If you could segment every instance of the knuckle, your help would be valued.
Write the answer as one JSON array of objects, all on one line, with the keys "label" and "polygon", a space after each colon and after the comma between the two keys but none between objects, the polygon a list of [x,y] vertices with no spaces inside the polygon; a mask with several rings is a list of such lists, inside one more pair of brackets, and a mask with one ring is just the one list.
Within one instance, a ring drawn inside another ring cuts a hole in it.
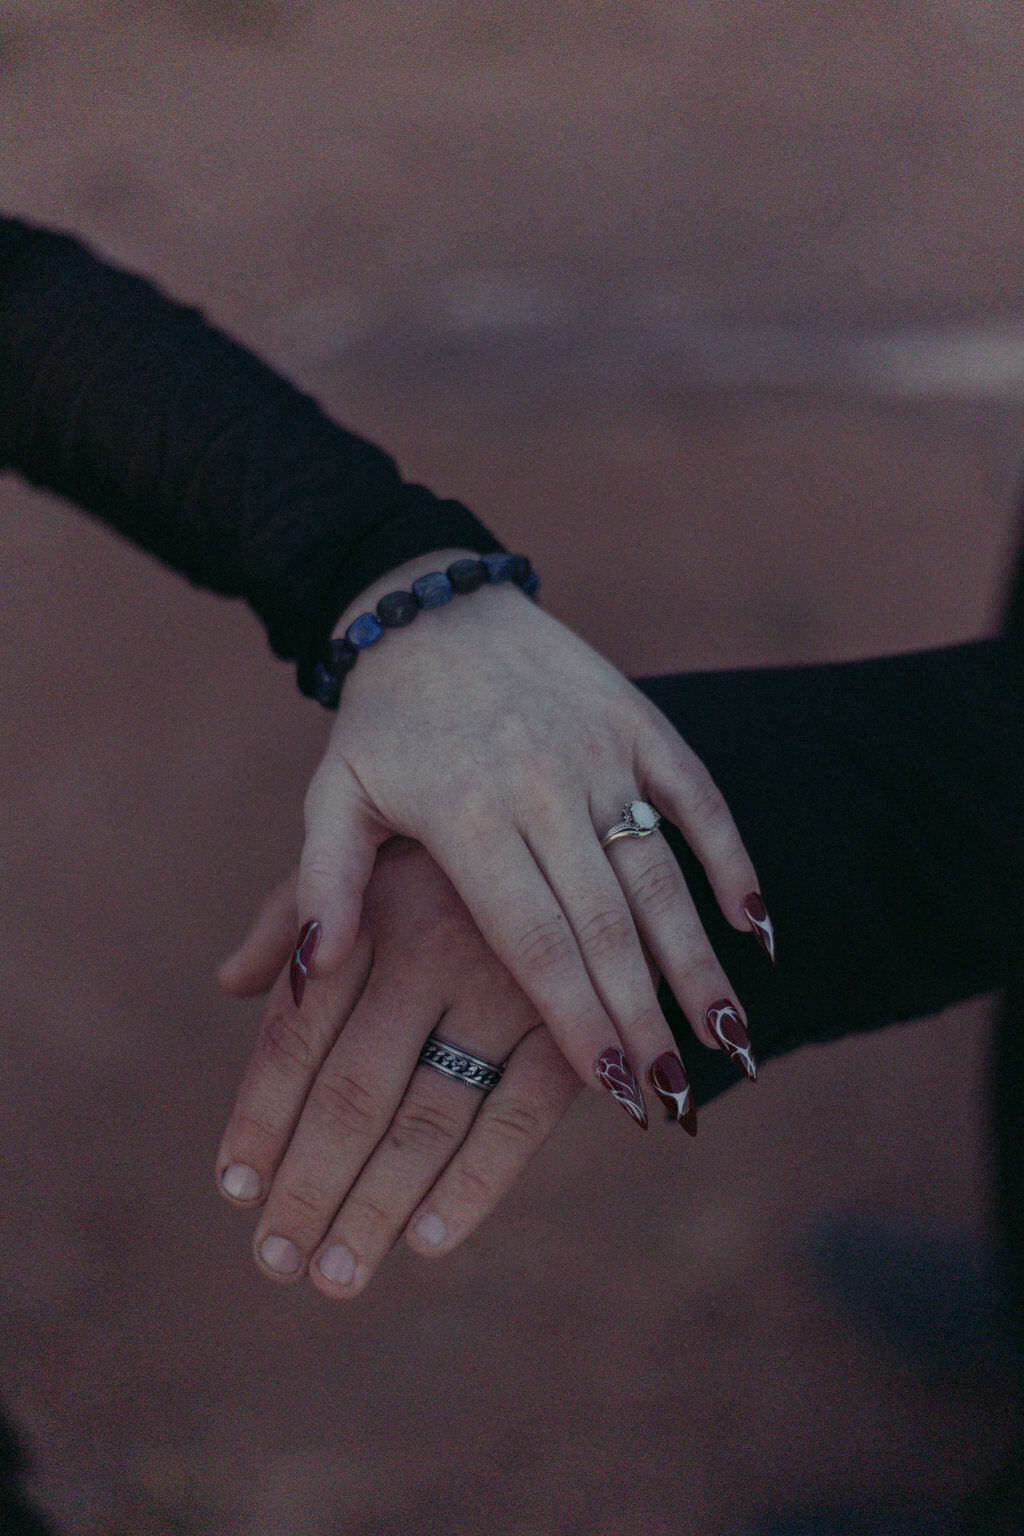
[{"label": "knuckle", "polygon": [[299,1013],[276,1007],[270,1011],[265,1020],[260,1039],[260,1047],[262,1055],[278,1066],[285,1063],[302,1071],[308,1071],[315,1061],[316,1053],[313,1040],[308,1026]]},{"label": "knuckle", "polygon": [[687,800],[689,814],[693,820],[700,823],[705,830],[716,831],[731,823],[731,817],[723,796],[707,769],[700,765],[699,769],[692,769],[690,773]]},{"label": "knuckle", "polygon": [[323,1190],[313,1182],[292,1178],[283,1188],[274,1190],[274,1204],[281,1217],[273,1223],[275,1230],[294,1237],[294,1230],[307,1228],[311,1220],[319,1221],[324,1213],[325,1199]]},{"label": "knuckle", "polygon": [[626,1017],[623,1026],[624,1031],[630,1040],[637,1041],[654,1040],[665,1033],[667,1026],[666,1021],[655,1001],[651,1006],[640,1007]]},{"label": "knuckle", "polygon": [[678,866],[670,855],[658,858],[641,871],[632,883],[632,896],[646,915],[657,918],[668,912],[681,894],[682,880]]},{"label": "knuckle", "polygon": [[628,912],[605,909],[592,914],[584,920],[579,929],[580,945],[591,958],[598,959],[621,954],[635,937],[634,924]]},{"label": "knuckle", "polygon": [[535,924],[521,933],[515,947],[519,959],[526,970],[535,974],[542,975],[565,968],[574,961],[575,945],[567,923],[562,915]]},{"label": "knuckle", "polygon": [[497,820],[496,809],[489,789],[475,773],[453,786],[452,800],[458,807],[458,820],[460,829],[468,839],[479,840],[492,835]]},{"label": "knuckle", "polygon": [[321,1126],[330,1134],[355,1134],[359,1136],[372,1135],[378,1119],[377,1104],[373,1094],[354,1078],[344,1073],[322,1073],[310,1094],[308,1108],[316,1115]]},{"label": "knuckle", "polygon": [[321,808],[324,804],[326,787],[323,773],[318,769],[312,776],[307,786],[303,799],[303,808],[304,820],[307,831],[311,825],[317,821]]},{"label": "knuckle", "polygon": [[713,954],[709,951],[703,951],[686,957],[681,966],[681,985],[688,995],[696,998],[717,997],[728,991],[728,985],[724,982],[720,968]]},{"label": "knuckle", "polygon": [[458,1135],[461,1118],[437,1105],[411,1100],[399,1108],[393,1121],[389,1139],[390,1145],[399,1151],[429,1149],[450,1145]]},{"label": "knuckle", "polygon": [[395,1224],[394,1212],[390,1211],[369,1196],[361,1193],[349,1197],[345,1205],[345,1214],[346,1232],[353,1230],[363,1234],[365,1246],[372,1246],[372,1235],[391,1231]]},{"label": "knuckle", "polygon": [[274,1151],[281,1136],[280,1112],[275,1116],[270,1105],[259,1100],[235,1108],[228,1130],[233,1156],[251,1163],[257,1147],[263,1154],[269,1149]]},{"label": "knuckle", "polygon": [[495,1137],[503,1141],[517,1144],[532,1142],[543,1134],[543,1118],[535,1105],[523,1099],[510,1099],[495,1109],[490,1118],[490,1130]]},{"label": "knuckle", "polygon": [[463,1204],[471,1208],[489,1207],[496,1195],[496,1186],[492,1174],[475,1161],[464,1160],[459,1163],[456,1173],[458,1188],[456,1198],[459,1204]]}]

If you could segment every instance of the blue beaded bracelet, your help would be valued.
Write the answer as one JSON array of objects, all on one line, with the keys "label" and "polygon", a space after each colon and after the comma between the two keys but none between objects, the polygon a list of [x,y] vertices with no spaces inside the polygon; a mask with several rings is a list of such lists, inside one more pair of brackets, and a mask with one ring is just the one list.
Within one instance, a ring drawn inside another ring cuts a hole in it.
[{"label": "blue beaded bracelet", "polygon": [[321,660],[314,669],[313,696],[327,709],[337,708],[343,681],[362,651],[379,640],[386,629],[403,627],[411,622],[421,610],[439,607],[449,602],[455,594],[475,591],[486,583],[496,584],[511,581],[530,597],[534,597],[539,587],[539,578],[527,557],[521,554],[489,554],[476,559],[466,558],[455,561],[443,572],[428,573],[414,581],[410,591],[397,591],[380,598],[375,611],[362,614],[347,627],[343,636],[331,639]]}]

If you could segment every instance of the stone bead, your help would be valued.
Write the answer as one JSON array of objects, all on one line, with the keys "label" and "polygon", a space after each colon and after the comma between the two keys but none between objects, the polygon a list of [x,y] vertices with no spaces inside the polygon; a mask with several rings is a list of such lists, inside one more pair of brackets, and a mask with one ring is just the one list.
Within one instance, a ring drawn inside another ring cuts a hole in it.
[{"label": "stone bead", "polygon": [[343,637],[337,637],[331,639],[328,645],[328,666],[338,677],[342,677],[350,671],[358,658],[358,648],[347,639]]},{"label": "stone bead", "polygon": [[521,584],[521,589],[527,596],[531,597],[535,596],[540,584],[540,580],[539,576],[535,570],[531,570],[530,574]]},{"label": "stone bead", "polygon": [[381,598],[377,605],[377,616],[383,626],[393,628],[402,627],[412,622],[419,612],[419,605],[411,592],[402,590],[390,593]]},{"label": "stone bead", "polygon": [[372,613],[367,612],[361,615],[349,625],[345,632],[345,637],[357,650],[361,650],[375,643],[383,633],[383,627]]},{"label": "stone bead", "polygon": [[512,554],[510,558],[510,579],[518,585],[522,586],[528,579],[532,570],[529,558],[522,554]]},{"label": "stone bead", "polygon": [[447,575],[441,572],[432,572],[418,579],[412,585],[412,591],[420,608],[429,609],[441,606],[449,602],[454,595],[452,585]]},{"label": "stone bead", "polygon": [[486,579],[492,583],[499,583],[507,580],[511,577],[512,561],[513,557],[507,554],[492,554],[481,557],[486,573]]},{"label": "stone bead", "polygon": [[486,577],[485,569],[479,559],[464,558],[453,562],[447,569],[446,573],[454,591],[461,594],[474,591],[484,584]]},{"label": "stone bead", "polygon": [[323,663],[318,663],[314,671],[313,686],[315,699],[324,707],[330,709],[336,708],[340,698],[341,684],[339,678],[328,670]]}]

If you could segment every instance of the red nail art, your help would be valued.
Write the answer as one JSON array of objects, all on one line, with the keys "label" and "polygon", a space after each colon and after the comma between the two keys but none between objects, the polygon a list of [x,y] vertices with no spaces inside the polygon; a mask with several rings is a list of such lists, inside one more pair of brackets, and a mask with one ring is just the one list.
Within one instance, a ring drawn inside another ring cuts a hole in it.
[{"label": "red nail art", "polygon": [[756,1080],[757,1070],[748,1033],[736,1006],[728,999],[722,999],[709,1007],[705,1015],[705,1021],[732,1061],[744,1070],[750,1080]]},{"label": "red nail art", "polygon": [[299,935],[296,947],[292,957],[290,969],[290,981],[293,998],[296,1008],[301,1006],[308,977],[308,969],[319,940],[321,932],[321,925],[317,920],[311,920],[304,925]]},{"label": "red nail art", "polygon": [[595,1071],[600,1081],[640,1126],[646,1130],[648,1126],[648,1119],[642,1091],[621,1049],[617,1047],[609,1047],[602,1052],[595,1062]]},{"label": "red nail art", "polygon": [[776,961],[775,936],[773,926],[760,893],[752,892],[745,899],[743,909],[757,939],[774,965]]},{"label": "red nail art", "polygon": [[682,1124],[684,1129],[692,1136],[697,1135],[697,1119],[690,1086],[682,1064],[675,1052],[667,1051],[657,1058],[649,1069],[649,1078],[653,1089],[666,1108],[668,1121]]}]

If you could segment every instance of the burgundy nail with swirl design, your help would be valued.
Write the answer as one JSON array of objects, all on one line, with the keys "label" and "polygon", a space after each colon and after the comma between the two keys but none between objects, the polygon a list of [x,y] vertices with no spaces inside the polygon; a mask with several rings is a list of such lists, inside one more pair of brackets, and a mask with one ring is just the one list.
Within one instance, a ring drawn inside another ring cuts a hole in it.
[{"label": "burgundy nail with swirl design", "polygon": [[752,892],[744,900],[743,911],[751,925],[754,935],[774,965],[776,961],[775,936],[773,926],[760,893]]},{"label": "burgundy nail with swirl design", "polygon": [[303,999],[310,964],[321,934],[321,925],[317,920],[311,920],[305,924],[300,932],[296,946],[292,956],[290,970],[290,982],[293,999],[296,1007],[300,1007]]},{"label": "burgundy nail with swirl design", "polygon": [[667,1121],[679,1123],[694,1138],[697,1134],[697,1117],[689,1082],[679,1057],[674,1052],[668,1051],[659,1056],[649,1068],[649,1079],[654,1090],[667,1110]]},{"label": "burgundy nail with swirl design", "polygon": [[756,1080],[757,1071],[747,1030],[735,1005],[728,999],[722,999],[710,1006],[705,1013],[705,1022],[733,1062],[744,1071],[751,1081]]},{"label": "burgundy nail with swirl design", "polygon": [[617,1047],[609,1047],[602,1052],[595,1062],[595,1073],[603,1085],[631,1116],[636,1123],[646,1130],[648,1126],[646,1107],[640,1086],[621,1049]]}]

